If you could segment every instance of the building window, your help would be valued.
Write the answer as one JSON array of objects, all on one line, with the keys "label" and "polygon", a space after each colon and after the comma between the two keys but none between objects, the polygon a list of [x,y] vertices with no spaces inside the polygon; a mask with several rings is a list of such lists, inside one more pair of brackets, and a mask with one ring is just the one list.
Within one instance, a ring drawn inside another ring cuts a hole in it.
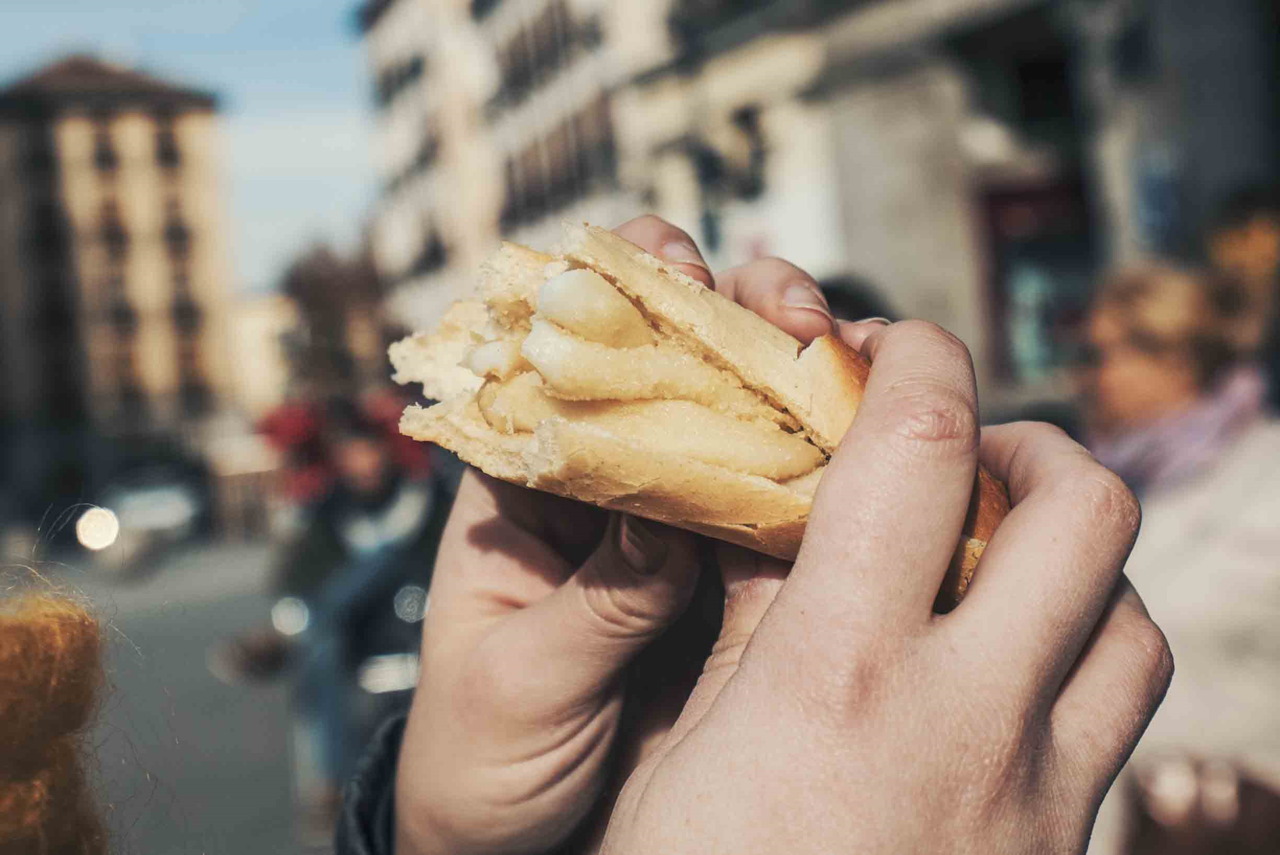
[{"label": "building window", "polygon": [[106,115],[95,116],[93,131],[93,156],[95,167],[102,172],[110,172],[115,170],[119,164],[111,133],[110,117]]},{"label": "building window", "polygon": [[434,130],[428,128],[412,161],[402,170],[390,178],[386,185],[385,192],[389,195],[397,193],[401,188],[415,177],[428,169],[434,164],[438,157],[440,149],[440,141]]},{"label": "building window", "polygon": [[500,226],[505,231],[537,220],[550,213],[565,207],[616,181],[616,153],[609,104],[605,96],[600,96],[587,107],[551,130],[545,139],[536,141],[508,159],[505,165],[506,196],[500,218]]},{"label": "building window", "polygon": [[138,322],[136,310],[132,306],[122,295],[111,300],[108,310],[108,321],[119,339],[125,340],[131,338],[136,331]]},{"label": "building window", "polygon": [[426,275],[442,268],[447,264],[449,252],[445,244],[437,231],[433,227],[428,233],[418,257],[412,265],[409,275],[414,276]]},{"label": "building window", "polygon": [[471,0],[471,13],[475,19],[480,20],[490,15],[500,4],[502,0]]},{"label": "building window", "polygon": [[180,387],[180,406],[185,417],[194,418],[206,415],[212,410],[213,399],[211,391],[204,381],[196,379],[183,381]]},{"label": "building window", "polygon": [[170,114],[166,113],[157,116],[157,124],[155,140],[157,162],[163,169],[176,169],[181,166],[181,154],[178,144],[174,126],[174,117]]},{"label": "building window", "polygon": [[579,48],[588,48],[598,41],[598,32],[593,36],[593,26],[577,26],[564,0],[552,0],[528,25],[522,28],[496,51],[501,83],[489,109],[496,110],[519,103],[537,86],[572,61]]},{"label": "building window", "polygon": [[184,218],[177,200],[170,200],[167,205],[166,220],[164,230],[164,239],[171,257],[175,259],[184,259],[189,255],[192,241],[191,231]]},{"label": "building window", "polygon": [[126,344],[118,348],[111,360],[118,405],[121,415],[130,421],[141,421],[145,415],[146,397],[137,374],[133,348]]},{"label": "building window", "polygon": [[374,100],[378,107],[385,108],[403,92],[421,78],[425,69],[425,59],[420,55],[413,55],[397,63],[392,64],[380,73],[375,82]]},{"label": "building window", "polygon": [[120,262],[127,255],[129,243],[129,236],[121,219],[118,206],[114,200],[109,200],[103,203],[100,232],[102,241],[112,262]]},{"label": "building window", "polygon": [[180,342],[178,352],[178,367],[180,380],[179,393],[179,403],[183,414],[189,417],[197,417],[210,412],[213,398],[208,385],[203,378],[203,373],[201,369],[199,348],[195,341],[188,339]]},{"label": "building window", "polygon": [[180,334],[189,336],[195,333],[200,329],[203,318],[202,310],[198,303],[188,294],[178,293],[174,299],[172,307],[172,315],[175,328]]}]

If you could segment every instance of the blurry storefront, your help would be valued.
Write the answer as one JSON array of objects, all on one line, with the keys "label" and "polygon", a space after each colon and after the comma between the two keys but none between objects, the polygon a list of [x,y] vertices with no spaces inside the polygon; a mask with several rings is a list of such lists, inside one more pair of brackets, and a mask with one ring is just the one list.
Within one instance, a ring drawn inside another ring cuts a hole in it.
[{"label": "blurry storefront", "polygon": [[1196,256],[1200,229],[1220,200],[1242,181],[1273,179],[1277,174],[1275,45],[1280,31],[1268,5],[1256,0],[1207,5],[1187,1],[883,0],[879,2],[689,2],[676,3],[670,20],[676,45],[671,60],[640,75],[619,97],[624,176],[659,213],[700,229],[699,237],[722,264],[777,253],[822,276],[850,274],[879,288],[900,315],[932,319],[957,332],[971,345],[993,416],[1014,412],[1028,402],[1069,396],[1063,369],[1073,359],[1072,334],[1099,270],[1110,264],[1153,255]]}]

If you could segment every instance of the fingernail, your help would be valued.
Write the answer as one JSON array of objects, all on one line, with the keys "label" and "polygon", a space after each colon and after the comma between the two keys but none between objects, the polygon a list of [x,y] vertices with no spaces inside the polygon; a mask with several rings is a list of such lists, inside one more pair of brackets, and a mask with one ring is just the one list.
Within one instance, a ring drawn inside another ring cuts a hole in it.
[{"label": "fingernail", "polygon": [[880,325],[887,326],[892,323],[889,319],[881,317],[872,317],[870,318],[866,318],[854,323],[874,323]]},{"label": "fingernail", "polygon": [[787,287],[783,294],[782,304],[789,308],[809,310],[821,313],[828,321],[832,317],[827,303],[820,293],[810,286],[802,283],[796,283]]},{"label": "fingernail", "polygon": [[679,241],[675,241],[663,245],[661,253],[664,260],[674,263],[691,264],[701,267],[706,268],[707,264],[697,249],[693,245]]},{"label": "fingernail", "polygon": [[656,574],[666,561],[668,545],[661,539],[642,521],[630,515],[623,514],[619,528],[619,549],[624,559],[637,574],[646,576]]}]

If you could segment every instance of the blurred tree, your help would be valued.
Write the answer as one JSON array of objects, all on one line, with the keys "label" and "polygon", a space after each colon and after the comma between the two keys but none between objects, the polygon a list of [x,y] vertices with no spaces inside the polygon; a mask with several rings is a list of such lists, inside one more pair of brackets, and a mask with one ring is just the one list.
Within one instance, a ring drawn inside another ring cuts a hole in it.
[{"label": "blurred tree", "polygon": [[300,326],[287,344],[294,383],[307,387],[315,398],[351,397],[384,379],[386,374],[385,346],[393,331],[384,322],[382,312],[383,284],[376,273],[367,245],[351,256],[345,258],[325,243],[309,247],[291,263],[281,279],[281,291],[294,300],[299,310]]}]

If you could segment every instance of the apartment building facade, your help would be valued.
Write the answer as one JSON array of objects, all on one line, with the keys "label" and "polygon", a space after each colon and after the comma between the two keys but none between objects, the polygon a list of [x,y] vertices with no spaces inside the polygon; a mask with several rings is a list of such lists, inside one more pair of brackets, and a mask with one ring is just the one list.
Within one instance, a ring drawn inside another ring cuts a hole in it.
[{"label": "apartment building facade", "polygon": [[502,236],[544,247],[555,241],[561,218],[613,223],[637,210],[638,198],[620,180],[621,143],[615,129],[615,95],[634,74],[666,56],[668,1],[626,4],[605,0],[373,0],[358,10],[374,82],[383,191],[373,222],[373,247],[379,271],[392,282],[391,315],[410,327],[426,326],[473,282],[475,268]]},{"label": "apartment building facade", "polygon": [[89,56],[72,56],[42,69],[0,91],[0,306],[0,419],[18,439],[8,447],[15,471],[24,470],[28,481],[53,457],[70,472],[84,463],[73,459],[87,446],[85,437],[124,438],[164,436],[193,440],[227,400],[231,379],[224,347],[229,278],[216,138],[216,97]]}]

